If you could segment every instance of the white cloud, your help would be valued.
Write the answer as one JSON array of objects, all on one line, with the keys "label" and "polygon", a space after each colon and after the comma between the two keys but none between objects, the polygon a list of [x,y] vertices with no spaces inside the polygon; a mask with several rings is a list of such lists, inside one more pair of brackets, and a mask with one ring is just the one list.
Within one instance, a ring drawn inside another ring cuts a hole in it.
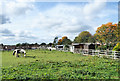
[{"label": "white cloud", "polygon": [[90,19],[91,21],[91,17],[93,19],[97,16],[98,16],[101,11],[102,13],[102,11],[106,4],[105,2],[100,2],[97,0],[93,1],[95,2],[91,2],[84,7],[83,9],[84,15],[85,13],[85,18],[89,20]]},{"label": "white cloud", "polygon": [[17,0],[15,1],[22,2],[35,2],[35,0]]},{"label": "white cloud", "polygon": [[0,14],[3,18],[0,20],[0,24],[1,23],[6,20],[8,21],[8,20],[12,22],[12,18],[13,19],[17,17],[19,17],[24,15],[28,15],[31,13],[29,12],[33,12],[31,11],[35,9],[35,8],[33,4],[32,3],[24,2],[23,2],[12,0],[11,1],[5,0],[4,2],[0,2]]},{"label": "white cloud", "polygon": [[[100,2],[97,1],[93,2],[87,3],[84,5],[71,5],[63,3],[57,5],[53,7],[43,11],[40,11],[39,8],[35,7],[36,5],[32,3],[20,2],[12,2],[6,5],[6,14],[10,16],[10,18],[14,20],[15,23],[8,25],[4,24],[4,27],[8,27],[17,31],[13,32],[15,33],[15,38],[13,39],[17,42],[26,42],[24,41],[33,42],[52,42],[55,36],[68,36],[68,38],[72,39],[82,31],[86,31],[86,30],[90,31],[90,33],[94,34],[96,29],[101,23],[103,24],[110,21],[110,19],[109,18],[105,19],[106,17],[110,17],[112,13],[112,15],[118,14],[116,12],[116,10],[111,9],[105,10],[106,3],[104,2]],[[35,39],[37,40],[34,40]]]},{"label": "white cloud", "polygon": [[[44,30],[44,28],[47,32],[47,30],[51,30],[52,28],[52,32],[59,32],[63,33],[61,32],[70,33],[70,32],[73,33],[80,32],[84,30],[84,31],[87,30],[88,30],[94,25],[90,24],[89,25],[87,24],[92,22],[90,21],[95,21],[95,17],[101,18],[103,17],[100,13],[101,10],[102,12],[102,9],[105,5],[105,3],[101,2],[103,3],[94,2],[94,4],[92,3],[86,4],[86,6],[84,7],[76,5],[78,6],[76,6],[60,4],[53,8],[48,10],[47,11],[42,13],[40,11],[40,13],[34,21],[35,23],[33,24],[37,24],[35,26],[33,25],[34,28],[39,27],[39,28]],[[99,13],[96,13],[97,9],[99,10]],[[89,17],[89,19],[85,18],[88,17]],[[93,9],[89,9],[89,7],[91,8]],[[98,7],[101,6],[103,7]],[[87,11],[88,10],[90,11]],[[86,14],[87,13],[89,14]],[[87,22],[89,23],[86,23]]]},{"label": "white cloud", "polygon": [[30,32],[26,31],[23,31],[19,32],[18,36],[19,38],[28,39],[36,39],[38,38],[34,36],[36,35],[34,35]]},{"label": "white cloud", "polygon": [[29,11],[31,11],[34,7],[32,4],[23,2],[14,2],[10,1],[12,2],[6,2],[5,6],[4,6],[6,11],[5,12],[6,14],[11,15],[17,15],[17,16],[29,13]]}]

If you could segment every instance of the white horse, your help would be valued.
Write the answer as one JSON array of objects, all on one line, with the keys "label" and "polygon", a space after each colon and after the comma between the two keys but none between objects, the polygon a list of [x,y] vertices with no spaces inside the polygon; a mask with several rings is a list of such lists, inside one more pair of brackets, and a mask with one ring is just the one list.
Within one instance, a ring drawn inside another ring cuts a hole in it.
[{"label": "white horse", "polygon": [[16,55],[14,56],[19,57],[18,53],[19,54],[20,53],[22,57],[22,55],[23,53],[25,58],[26,54],[26,51],[23,49],[15,49],[13,52],[13,56]]}]

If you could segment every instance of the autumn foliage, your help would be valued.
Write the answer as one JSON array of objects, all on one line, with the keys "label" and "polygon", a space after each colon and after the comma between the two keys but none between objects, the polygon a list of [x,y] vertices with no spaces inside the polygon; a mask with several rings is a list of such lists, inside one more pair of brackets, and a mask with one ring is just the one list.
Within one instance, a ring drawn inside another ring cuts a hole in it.
[{"label": "autumn foliage", "polygon": [[99,42],[108,43],[115,42],[117,39],[117,34],[118,36],[117,31],[118,25],[116,24],[112,24],[112,22],[108,22],[107,24],[103,24],[99,27],[98,27],[96,31],[97,39]]},{"label": "autumn foliage", "polygon": [[63,36],[62,39],[62,40],[67,39],[67,36]]},{"label": "autumn foliage", "polygon": [[60,38],[58,41],[58,45],[60,45],[64,39],[67,39],[67,36],[63,36],[61,40]]},{"label": "autumn foliage", "polygon": [[67,36],[63,36],[61,40],[60,38],[58,41],[58,45],[64,44],[64,45],[68,44],[67,45],[72,43],[70,39],[69,40]]}]

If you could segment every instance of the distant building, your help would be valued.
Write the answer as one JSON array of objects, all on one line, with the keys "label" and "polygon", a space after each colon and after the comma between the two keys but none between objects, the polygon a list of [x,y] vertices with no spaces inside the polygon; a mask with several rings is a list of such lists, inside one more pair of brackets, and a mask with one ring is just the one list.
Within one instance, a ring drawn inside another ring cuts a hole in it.
[{"label": "distant building", "polygon": [[48,50],[56,50],[56,48],[52,47],[47,47]]},{"label": "distant building", "polygon": [[64,51],[65,45],[56,45],[55,48],[56,46],[56,50],[62,51],[63,49]]},{"label": "distant building", "polygon": [[72,43],[72,45],[70,47],[70,51],[74,53],[80,53],[80,50],[84,50],[87,51],[91,49],[95,49],[96,44],[98,46],[101,44],[95,43]]},{"label": "distant building", "polygon": [[3,50],[9,50],[7,51],[12,50],[16,49],[16,45],[3,45]]},{"label": "distant building", "polygon": [[7,51],[11,50],[20,49],[26,49],[24,50],[29,49],[38,49],[39,47],[39,45],[28,45],[22,46],[10,45],[0,45],[0,49],[5,50],[9,50]]}]

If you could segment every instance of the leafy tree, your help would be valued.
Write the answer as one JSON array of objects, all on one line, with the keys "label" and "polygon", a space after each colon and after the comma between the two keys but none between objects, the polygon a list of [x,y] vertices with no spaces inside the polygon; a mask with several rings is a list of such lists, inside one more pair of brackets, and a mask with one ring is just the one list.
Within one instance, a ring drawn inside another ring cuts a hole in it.
[{"label": "leafy tree", "polygon": [[58,41],[58,37],[55,37],[53,42],[53,46],[57,45]]},{"label": "leafy tree", "polygon": [[22,43],[21,46],[28,46],[30,44],[26,42],[27,43]]},{"label": "leafy tree", "polygon": [[62,43],[62,39],[59,39],[58,41],[58,45],[61,45]]},{"label": "leafy tree", "polygon": [[74,42],[77,43],[87,43],[89,39],[92,35],[87,31],[85,31],[81,32],[76,38],[75,36]]},{"label": "leafy tree", "polygon": [[19,43],[15,45],[18,47],[22,45]]},{"label": "leafy tree", "polygon": [[62,42],[64,39],[68,39],[67,36],[63,36],[62,38]]},{"label": "leafy tree", "polygon": [[96,36],[94,35],[92,36],[90,36],[88,40],[89,43],[95,43],[96,41]]},{"label": "leafy tree", "polygon": [[58,37],[55,37],[53,43],[53,44],[57,44],[58,40]]},{"label": "leafy tree", "polygon": [[60,38],[58,41],[58,45],[62,45],[60,44],[65,45],[69,45],[73,42],[71,40],[66,37],[68,36],[63,36],[61,40]]},{"label": "leafy tree", "polygon": [[50,43],[47,45],[51,47],[53,44],[54,43]]},{"label": "leafy tree", "polygon": [[64,45],[70,45],[72,42],[70,39],[66,38],[64,39],[63,39],[61,43]]},{"label": "leafy tree", "polygon": [[44,46],[46,45],[46,43],[42,43],[39,45]]},{"label": "leafy tree", "polygon": [[110,22],[106,24],[102,24],[102,26],[98,27],[96,31],[97,40],[103,44],[104,43],[106,43],[107,46],[110,42],[111,43],[117,41],[116,34],[117,24],[113,24]]},{"label": "leafy tree", "polygon": [[74,41],[72,42],[77,43],[78,41],[78,37],[75,37]]},{"label": "leafy tree", "polygon": [[40,45],[37,43],[33,44],[36,45]]},{"label": "leafy tree", "polygon": [[115,34],[117,38],[117,42],[120,42],[120,21],[119,21],[116,29],[114,33]]}]

